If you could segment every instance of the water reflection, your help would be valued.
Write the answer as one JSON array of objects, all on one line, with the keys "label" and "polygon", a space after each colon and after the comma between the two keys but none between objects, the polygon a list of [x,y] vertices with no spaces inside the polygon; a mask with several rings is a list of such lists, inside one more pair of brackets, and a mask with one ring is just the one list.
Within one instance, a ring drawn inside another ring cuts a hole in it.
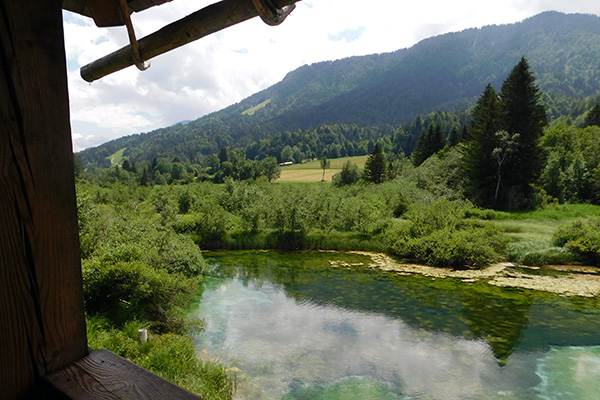
[{"label": "water reflection", "polygon": [[[455,281],[396,276],[358,267],[350,269],[330,268],[329,259],[349,258],[347,263],[368,262],[359,257],[337,254],[230,253],[213,257],[215,279],[208,283],[199,313],[207,321],[207,330],[196,339],[198,347],[240,369],[239,399],[308,399],[351,398],[398,399],[411,398],[444,399],[543,398],[546,391],[555,389],[551,383],[563,364],[548,359],[549,354],[563,354],[565,344],[581,358],[591,360],[568,370],[566,385],[575,386],[578,366],[600,361],[597,348],[586,347],[599,344],[600,320],[594,301],[577,303],[577,310],[566,300],[530,292],[471,286]],[[585,387],[600,390],[595,379]]]}]

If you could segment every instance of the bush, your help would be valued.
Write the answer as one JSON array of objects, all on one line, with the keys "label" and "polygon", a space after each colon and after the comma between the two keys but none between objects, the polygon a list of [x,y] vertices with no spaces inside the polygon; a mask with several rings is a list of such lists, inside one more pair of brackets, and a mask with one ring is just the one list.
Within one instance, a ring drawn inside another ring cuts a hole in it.
[{"label": "bush", "polygon": [[499,232],[492,226],[472,227],[460,229],[445,228],[420,237],[402,237],[392,245],[392,250],[399,255],[429,265],[459,269],[468,268],[479,268],[494,262],[499,261],[507,243],[506,239],[500,236]]},{"label": "bush", "polygon": [[499,212],[491,209],[472,208],[465,211],[465,217],[468,218],[487,220],[494,220],[498,218]]},{"label": "bush", "polygon": [[134,319],[143,319],[151,321],[154,328],[161,331],[183,331],[188,325],[184,309],[197,297],[199,290],[199,278],[187,278],[182,275],[154,268],[139,262],[119,262],[115,264],[105,263],[98,260],[84,260],[82,264],[85,308],[88,313],[103,313],[108,316],[113,323],[119,325]]},{"label": "bush", "polygon": [[558,246],[564,247],[581,256],[585,262],[593,263],[595,265],[600,264],[600,217],[590,217],[588,218],[580,218],[571,223],[560,226],[555,233],[553,237],[554,243]]},{"label": "bush", "polygon": [[360,177],[359,171],[357,165],[352,163],[349,160],[344,163],[340,172],[335,174],[332,178],[332,184],[339,187],[342,186],[354,184],[358,182]]},{"label": "bush", "polygon": [[508,243],[508,238],[492,225],[463,220],[465,206],[459,203],[442,200],[433,203],[429,206],[421,206],[410,211],[407,216],[408,221],[389,230],[390,249],[396,254],[402,257],[435,266],[460,269],[465,268],[478,268],[500,260]]}]

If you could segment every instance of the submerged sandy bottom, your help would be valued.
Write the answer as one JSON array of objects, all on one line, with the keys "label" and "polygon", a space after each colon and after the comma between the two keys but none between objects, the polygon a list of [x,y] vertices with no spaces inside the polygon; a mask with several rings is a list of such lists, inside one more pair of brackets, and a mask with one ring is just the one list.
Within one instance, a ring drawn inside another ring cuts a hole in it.
[{"label": "submerged sandy bottom", "polygon": [[[419,274],[434,278],[457,278],[466,282],[485,281],[491,285],[544,291],[565,296],[571,296],[594,297],[600,295],[600,268],[583,266],[558,266],[530,267],[520,266],[510,263],[501,263],[477,270],[457,270],[414,264],[401,263],[389,256],[381,253],[359,252],[351,252],[371,257],[372,262],[369,267],[404,274]],[[332,261],[333,266],[344,266],[340,262]],[[552,273],[544,276],[544,272]]]}]

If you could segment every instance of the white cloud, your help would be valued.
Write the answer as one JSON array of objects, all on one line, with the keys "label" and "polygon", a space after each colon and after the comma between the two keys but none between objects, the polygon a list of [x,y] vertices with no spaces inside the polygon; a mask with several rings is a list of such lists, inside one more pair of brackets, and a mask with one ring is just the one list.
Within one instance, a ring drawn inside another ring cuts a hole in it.
[{"label": "white cloud", "polygon": [[[182,120],[191,120],[236,102],[281,80],[286,73],[305,64],[357,55],[387,52],[410,46],[429,36],[480,26],[515,22],[546,10],[600,14],[600,3],[587,0],[534,0],[463,0],[452,2],[441,0],[418,2],[379,0],[305,0],[297,4],[297,8],[281,26],[269,27],[258,18],[239,24],[153,59],[151,68],[143,73],[131,66],[89,85],[78,76],[80,67],[129,43],[125,28],[97,28],[90,19],[65,12],[65,30],[72,123],[80,129],[72,136],[77,150],[99,140],[108,140],[125,135],[167,126]],[[189,1],[175,0],[132,16],[138,38],[145,36],[172,22],[208,5],[213,1]],[[84,140],[93,133],[93,140]]]}]

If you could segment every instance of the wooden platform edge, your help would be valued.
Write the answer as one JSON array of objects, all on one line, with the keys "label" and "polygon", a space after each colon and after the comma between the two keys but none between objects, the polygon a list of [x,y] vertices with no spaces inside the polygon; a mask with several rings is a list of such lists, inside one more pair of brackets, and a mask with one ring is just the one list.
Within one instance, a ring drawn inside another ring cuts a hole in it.
[{"label": "wooden platform edge", "polygon": [[202,398],[144,369],[121,357],[105,349],[95,351],[55,373],[43,377],[40,387],[48,390],[47,395],[51,393],[53,398],[78,400],[105,399],[164,399],[203,400]]}]

